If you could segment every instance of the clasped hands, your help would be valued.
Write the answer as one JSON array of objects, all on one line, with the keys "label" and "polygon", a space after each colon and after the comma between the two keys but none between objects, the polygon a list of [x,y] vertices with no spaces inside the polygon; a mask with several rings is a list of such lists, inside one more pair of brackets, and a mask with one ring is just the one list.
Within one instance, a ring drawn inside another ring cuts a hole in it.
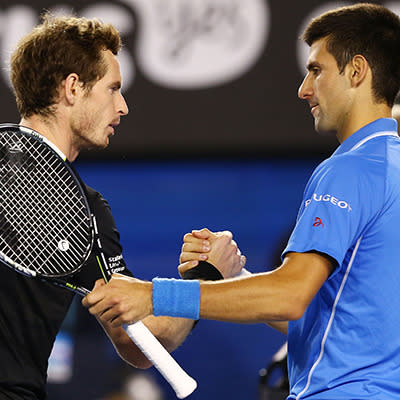
[{"label": "clasped hands", "polygon": [[[110,324],[113,328],[139,321],[152,314],[152,283],[118,274],[113,274],[112,278],[107,284],[102,280],[97,280],[91,293],[82,300],[82,304],[87,307],[90,313],[98,318],[101,322]],[[195,230],[185,235],[179,260],[178,270],[181,275],[189,269],[197,266],[199,261],[207,261],[216,267],[224,278],[235,277],[240,273],[246,262],[246,258],[241,253],[232,237],[232,233],[228,231],[218,232],[212,232],[205,228],[201,230]]]}]

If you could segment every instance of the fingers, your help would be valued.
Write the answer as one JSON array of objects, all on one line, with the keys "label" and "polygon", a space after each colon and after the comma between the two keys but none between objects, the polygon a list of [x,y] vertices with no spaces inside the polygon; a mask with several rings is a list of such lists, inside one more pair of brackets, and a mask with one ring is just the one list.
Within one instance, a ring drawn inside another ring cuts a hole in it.
[{"label": "fingers", "polygon": [[235,241],[233,241],[229,235],[219,235],[212,243],[212,247],[214,251],[217,248],[225,248],[227,252],[228,251],[234,253],[236,253],[238,249]]},{"label": "fingers", "polygon": [[89,308],[89,312],[97,318],[103,323],[107,323],[114,327],[116,327],[131,323],[134,317],[128,312],[125,309],[121,304],[117,303],[118,304],[111,303],[107,309],[103,304],[100,311],[96,306]]},{"label": "fingers", "polygon": [[227,230],[217,232],[213,232],[206,228],[199,230],[194,230],[184,236],[184,241],[179,259],[180,263],[178,270],[181,275],[189,269],[195,267],[198,261],[207,261],[214,265],[221,273],[226,278],[233,277],[239,274],[246,262],[246,257],[241,254],[241,252],[233,238],[233,233]]},{"label": "fingers", "polygon": [[[96,280],[95,284],[91,292],[82,299],[82,305],[88,308],[92,307],[98,303],[103,299],[104,295],[104,289],[107,284],[104,280],[105,279],[99,279],[97,280]],[[110,281],[113,279],[118,279],[119,277],[123,277],[123,275],[118,274],[114,274],[111,279]]]},{"label": "fingers", "polygon": [[215,232],[210,231],[208,228],[204,228],[200,230],[192,230],[191,234],[186,235],[190,235],[195,238],[202,239],[211,239],[220,236],[226,236],[230,238],[231,240],[233,237],[233,233],[227,230],[223,231]]},{"label": "fingers", "polygon": [[96,280],[95,284],[92,290],[92,291],[106,284],[106,283],[103,279],[100,279]]},{"label": "fingers", "polygon": [[82,300],[82,304],[87,307],[90,313],[98,318],[103,323],[107,323],[114,327],[141,320],[152,313],[152,286],[151,282],[146,282],[130,277],[118,274],[114,274],[111,279],[107,284],[103,284],[96,282],[94,290]]},{"label": "fingers", "polygon": [[233,239],[233,235],[232,232],[226,230],[224,231],[216,232],[215,235],[220,237],[222,236],[226,236],[227,238],[231,240]]},{"label": "fingers", "polygon": [[[93,315],[105,321],[108,321],[116,316],[108,311],[116,304],[117,304],[119,299],[109,298],[105,301],[106,290],[109,286],[109,284],[106,284],[103,279],[98,279],[95,283],[94,287],[91,293],[90,293],[82,299],[82,305],[88,308],[89,312]],[[118,279],[116,276],[111,279]]]},{"label": "fingers", "polygon": [[183,275],[186,271],[195,267],[198,265],[198,261],[196,260],[192,260],[194,261],[190,261],[182,263],[178,266],[178,271],[182,278]]},{"label": "fingers", "polygon": [[217,238],[212,243],[212,249],[209,254],[209,262],[216,266],[224,277],[225,278],[229,278],[237,276],[240,272],[247,259],[242,254],[236,243],[232,238],[232,232],[226,231],[217,233]]},{"label": "fingers", "polygon": [[182,263],[180,264],[190,261],[205,261],[208,259],[208,255],[206,254],[194,252],[184,252],[180,254],[179,262]]},{"label": "fingers", "polygon": [[202,239],[207,239],[213,235],[213,234],[209,229],[205,228],[204,228],[200,230],[192,230],[192,235],[197,238]]},{"label": "fingers", "polygon": [[209,247],[210,241],[214,240],[219,237],[223,236],[228,238],[228,239],[232,240],[233,236],[232,232],[228,231],[212,232],[206,228],[201,229],[203,230],[194,230],[190,233],[185,234],[183,238],[184,244],[190,244],[195,250],[190,250],[193,251],[204,252],[209,250],[200,249],[203,245]]},{"label": "fingers", "polygon": [[187,239],[189,240],[183,243],[181,251],[184,252],[192,252],[205,253],[209,251],[210,251],[210,242],[206,240],[196,239],[195,240]]},{"label": "fingers", "polygon": [[82,305],[87,308],[92,306],[97,303],[102,299],[102,289],[106,284],[103,279],[100,279],[96,281],[94,286],[91,292],[82,299]]},{"label": "fingers", "polygon": [[184,243],[182,247],[180,256],[179,261],[181,264],[192,260],[207,260],[208,256],[204,253],[208,253],[211,250],[210,241],[196,238],[191,234],[186,234],[184,238]]}]

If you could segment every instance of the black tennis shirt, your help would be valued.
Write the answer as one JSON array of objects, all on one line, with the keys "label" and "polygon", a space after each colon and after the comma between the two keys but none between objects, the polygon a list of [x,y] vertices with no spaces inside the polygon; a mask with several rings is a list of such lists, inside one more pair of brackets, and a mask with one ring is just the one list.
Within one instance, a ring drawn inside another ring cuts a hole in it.
[{"label": "black tennis shirt", "polygon": [[[0,263],[0,400],[41,400],[46,398],[46,383],[48,360],[57,334],[71,304],[74,293],[38,279],[29,278],[17,273]],[[96,218],[100,237],[105,255],[112,266],[113,271],[131,275],[127,269],[123,258],[119,235],[108,202],[98,193],[86,185],[89,205]],[[74,282],[89,289],[93,287],[95,281],[102,277],[95,258],[91,255],[84,267],[74,276]]]}]

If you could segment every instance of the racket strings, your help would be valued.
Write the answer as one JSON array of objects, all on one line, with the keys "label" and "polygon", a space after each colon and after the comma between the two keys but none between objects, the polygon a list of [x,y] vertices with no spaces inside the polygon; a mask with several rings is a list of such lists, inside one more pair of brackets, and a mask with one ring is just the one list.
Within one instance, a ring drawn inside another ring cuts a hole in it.
[{"label": "racket strings", "polygon": [[[58,182],[53,179],[53,180],[49,182],[49,186],[40,189],[40,193],[37,192],[38,188],[34,187],[32,189],[35,199],[41,196],[45,204],[48,204],[48,207],[36,210],[37,214],[35,217],[40,221],[44,219],[51,218],[51,214],[53,210],[59,207],[59,204],[53,196],[53,187],[57,190],[63,198],[69,198],[71,207],[65,208],[63,211],[66,219],[73,219],[76,214],[79,210],[79,208],[77,209],[76,204],[79,204],[79,197],[71,190],[66,191],[64,185],[61,187],[56,187]],[[61,237],[65,236],[68,227],[67,224],[64,228],[57,226],[50,227],[50,229],[46,232],[40,229],[38,233],[42,235],[43,240],[53,237],[57,234]],[[63,180],[68,179],[69,177],[66,172],[61,170],[59,176]],[[84,246],[84,241],[76,236],[75,231],[72,231],[72,236]],[[46,177],[40,176],[34,176],[33,180],[46,179]],[[20,182],[19,187],[23,186],[30,182]],[[25,204],[26,208],[32,206],[29,204]],[[23,226],[25,219],[22,219],[21,224]],[[56,173],[58,171],[54,169]]]},{"label": "racket strings", "polygon": [[87,209],[74,179],[62,160],[55,155],[52,150],[29,135],[2,130],[0,134],[1,161],[0,166],[0,252],[17,264],[45,275],[63,275],[71,272],[71,268],[78,268],[86,257],[89,250],[91,237],[90,222]]}]

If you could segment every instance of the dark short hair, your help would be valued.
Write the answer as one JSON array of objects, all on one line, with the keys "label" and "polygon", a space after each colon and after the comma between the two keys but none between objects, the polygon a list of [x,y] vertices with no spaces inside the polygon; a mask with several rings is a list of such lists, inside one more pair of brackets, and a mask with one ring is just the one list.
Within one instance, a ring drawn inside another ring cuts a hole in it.
[{"label": "dark short hair", "polygon": [[121,40],[119,32],[110,24],[106,24],[96,19],[89,19],[70,16],[54,17],[47,13],[42,16],[42,22],[20,41],[11,58],[11,80],[14,88],[18,109],[22,117],[27,117],[36,114],[46,117],[54,113],[54,105],[57,100],[59,87],[63,80],[71,73],[77,73],[85,89],[89,91],[96,81],[102,78],[106,72],[106,66],[104,62],[103,50],[110,50],[113,54],[117,54],[121,47]]},{"label": "dark short hair", "polygon": [[392,107],[400,86],[400,20],[398,16],[383,6],[367,3],[362,3],[351,6],[338,8],[327,12],[312,20],[306,28],[302,36],[303,40],[310,46],[319,39],[326,38],[327,50],[334,56],[341,74],[355,55],[361,55],[365,57],[372,71],[372,88],[374,96],[377,102],[385,102]]}]

